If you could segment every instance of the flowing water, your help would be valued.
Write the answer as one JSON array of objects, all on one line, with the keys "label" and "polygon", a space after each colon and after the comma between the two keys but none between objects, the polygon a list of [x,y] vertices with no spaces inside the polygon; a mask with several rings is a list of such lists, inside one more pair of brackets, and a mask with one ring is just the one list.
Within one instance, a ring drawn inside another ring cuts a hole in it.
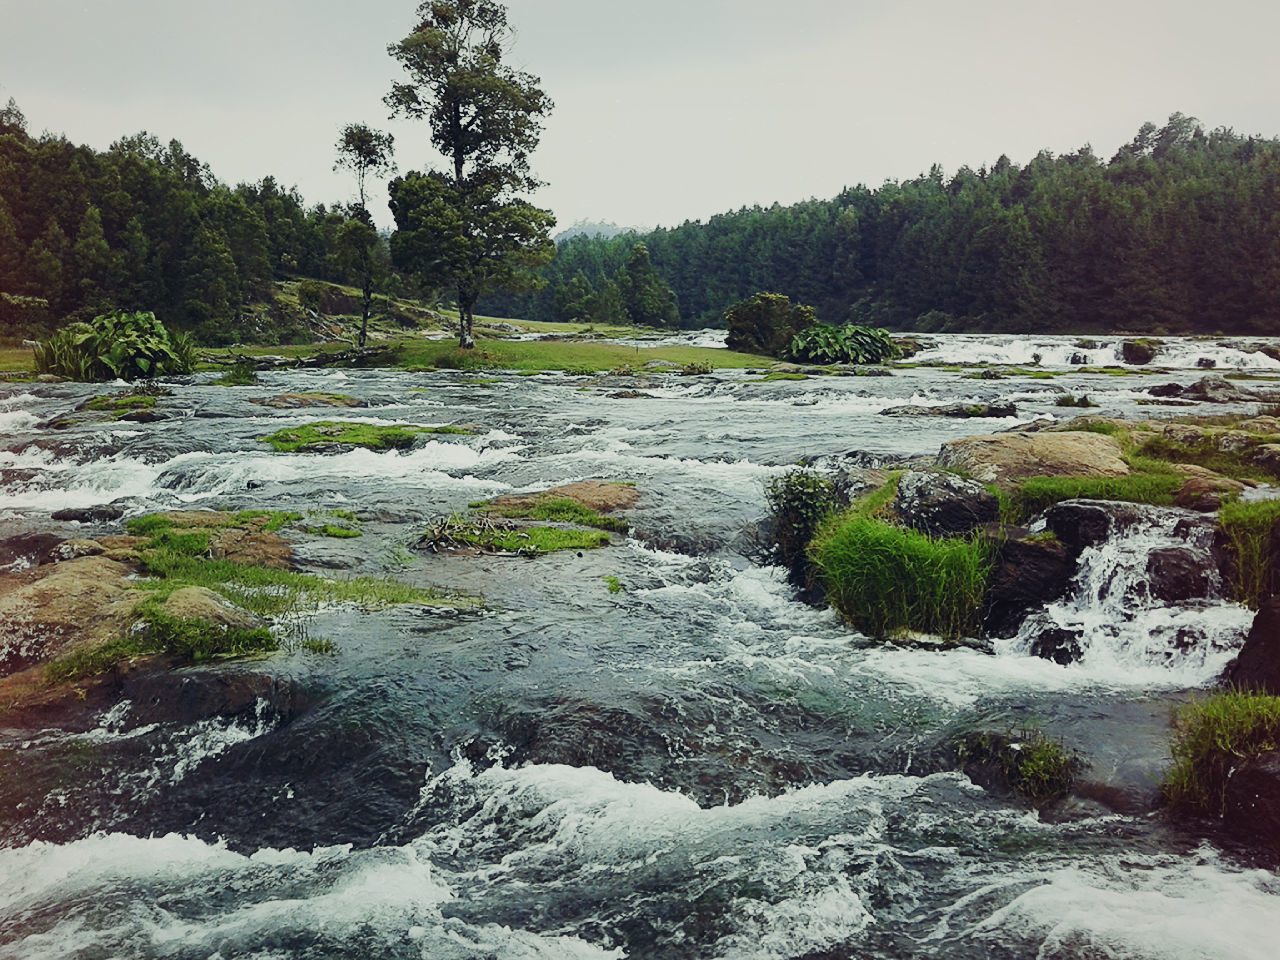
[{"label": "flowing water", "polygon": [[[206,376],[174,384],[160,423],[40,429],[97,391],[81,385],[0,386],[0,537],[50,528],[67,536],[109,533],[118,526],[50,522],[52,510],[114,502],[133,515],[173,507],[354,511],[365,533],[352,541],[297,534],[300,567],[333,576],[385,576],[484,595],[483,610],[323,608],[282,628],[291,649],[274,657],[139,682],[110,710],[40,729],[0,727],[0,958],[674,958],[1271,958],[1280,917],[1280,879],[1272,864],[1212,833],[1186,833],[1145,810],[1078,798],[1044,816],[958,772],[948,744],[959,730],[1041,725],[1103,761],[1147,763],[1162,750],[1169,706],[1212,682],[1244,637],[1250,615],[1211,590],[1196,604],[1161,604],[1141,574],[1150,550],[1195,540],[1163,512],[1087,551],[1071,594],[1036,616],[1082,637],[1082,658],[1066,666],[1031,655],[1026,634],[997,643],[994,653],[876,645],[796,598],[763,549],[764,482],[802,459],[832,468],[932,455],[946,439],[1064,415],[1054,397],[1088,392],[1106,414],[1152,415],[1143,386],[1196,380],[1204,371],[977,380],[948,369],[915,368],[884,376],[764,382],[744,372],[602,383],[575,376],[341,371],[269,373],[257,387],[211,387]],[[490,496],[594,478],[635,482],[641,494],[629,536],[606,550],[539,557],[447,557],[408,549],[429,520]],[[409,451],[279,455],[257,439],[283,426],[323,419],[480,425],[476,435],[432,436]],[[932,360],[1080,363],[1073,340],[937,337]],[[1018,416],[994,421],[878,417],[883,407],[1013,399]],[[200,713],[195,693],[225,674],[273,678],[251,710]],[[1269,371],[1280,364],[1232,345],[1180,341],[1166,349],[1173,362]],[[352,411],[273,410],[250,399],[303,390],[351,394],[369,405]],[[1114,363],[1118,346],[1100,343],[1084,363]],[[300,637],[331,639],[333,654],[308,653]]]}]

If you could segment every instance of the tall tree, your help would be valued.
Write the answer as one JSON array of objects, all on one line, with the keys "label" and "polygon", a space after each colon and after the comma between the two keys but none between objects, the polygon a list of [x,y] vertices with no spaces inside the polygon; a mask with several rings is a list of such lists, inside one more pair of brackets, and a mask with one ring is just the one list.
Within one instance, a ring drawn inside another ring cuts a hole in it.
[{"label": "tall tree", "polygon": [[387,49],[409,74],[409,82],[395,84],[385,100],[395,115],[429,120],[432,144],[449,163],[445,171],[412,172],[391,182],[391,207],[398,228],[390,243],[395,265],[414,270],[427,285],[452,285],[456,290],[459,313],[459,345],[474,348],[472,308],[485,291],[538,285],[531,269],[550,261],[555,251],[549,235],[555,221],[550,212],[534,207],[516,195],[540,186],[529,170],[529,156],[539,143],[542,119],[552,106],[535,77],[502,62],[512,38],[505,7],[491,0],[436,0],[419,5],[420,23],[412,33]]},{"label": "tall tree", "polygon": [[358,346],[362,347],[366,345],[368,323],[371,313],[373,277],[373,252],[378,242],[377,232],[367,206],[366,184],[369,177],[394,173],[392,154],[394,139],[391,134],[374,130],[364,124],[349,124],[342,129],[337,146],[335,169],[347,169],[354,173],[357,181],[358,205],[352,210],[349,222],[339,232],[340,243],[354,256],[362,281],[362,319],[358,334]]}]

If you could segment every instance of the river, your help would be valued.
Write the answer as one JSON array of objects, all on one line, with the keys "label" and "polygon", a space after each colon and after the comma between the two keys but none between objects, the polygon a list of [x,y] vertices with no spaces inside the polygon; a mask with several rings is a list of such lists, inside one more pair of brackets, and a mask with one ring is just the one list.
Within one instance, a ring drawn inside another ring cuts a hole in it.
[{"label": "river", "polygon": [[[484,596],[481,610],[321,608],[281,627],[289,650],[219,669],[268,675],[295,691],[291,709],[265,701],[237,716],[171,720],[143,700],[126,700],[77,728],[0,728],[0,958],[289,958],[638,958],[786,960],[844,958],[1271,959],[1280,918],[1280,879],[1273,863],[1219,835],[1078,799],[1042,814],[957,772],[947,744],[973,725],[1040,726],[1119,756],[1140,753],[1173,704],[1212,682],[1243,639],[1251,615],[1225,600],[1180,610],[1087,585],[1046,615],[1082,624],[1090,643],[1082,661],[1066,667],[1031,655],[1015,637],[991,653],[871,644],[827,611],[801,604],[763,549],[764,483],[802,460],[826,469],[932,455],[946,439],[1074,414],[1053,403],[1064,392],[1089,395],[1105,415],[1159,416],[1182,411],[1148,404],[1144,387],[1234,370],[1280,377],[1280,362],[1230,343],[1172,341],[1158,361],[1176,369],[1119,376],[1073,371],[1120,361],[1118,341],[1080,348],[1072,338],[941,337],[921,360],[1033,364],[1063,376],[970,379],[963,370],[924,365],[889,375],[764,382],[747,371],[617,381],[548,374],[327,370],[268,373],[257,386],[212,387],[210,374],[173,381],[159,423],[40,429],[102,389],[83,385],[0,384],[0,537],[40,528],[70,536],[119,529],[50,522],[52,510],[115,502],[130,516],[174,507],[354,512],[364,535],[349,541],[298,535],[299,567],[330,576],[385,576]],[[537,557],[450,557],[410,549],[428,522],[482,499],[581,479],[633,481],[640,492],[629,535],[605,550]],[[431,436],[408,451],[281,455],[258,439],[281,427],[319,419],[482,426],[474,435]],[[1017,416],[995,420],[880,417],[886,406],[1012,400]],[[272,409],[251,399],[308,390],[354,395],[368,406],[345,411]],[[1158,523],[1093,559],[1107,584],[1160,531]],[[175,678],[175,697],[207,675],[194,667]],[[1157,642],[1172,629],[1196,631],[1200,644]],[[333,653],[312,653],[298,638],[331,639]]]}]

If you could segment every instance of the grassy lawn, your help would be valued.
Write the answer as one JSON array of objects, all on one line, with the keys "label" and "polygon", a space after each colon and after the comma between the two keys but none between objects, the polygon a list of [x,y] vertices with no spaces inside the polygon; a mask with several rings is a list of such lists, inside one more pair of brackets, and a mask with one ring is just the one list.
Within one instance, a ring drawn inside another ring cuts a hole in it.
[{"label": "grassy lawn", "polygon": [[683,346],[650,347],[592,342],[478,340],[474,351],[459,351],[455,341],[415,341],[402,341],[398,349],[396,362],[398,366],[420,369],[424,368],[533,370],[607,371],[627,367],[637,370],[653,359],[666,361],[682,366],[693,363],[707,363],[714,369],[731,368],[766,367],[775,361],[764,357],[718,349]]}]

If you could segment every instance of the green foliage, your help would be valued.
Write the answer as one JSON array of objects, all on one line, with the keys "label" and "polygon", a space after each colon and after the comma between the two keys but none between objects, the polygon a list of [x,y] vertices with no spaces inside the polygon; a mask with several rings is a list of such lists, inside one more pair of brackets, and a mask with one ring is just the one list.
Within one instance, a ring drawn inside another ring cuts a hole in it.
[{"label": "green foliage", "polygon": [[899,357],[899,349],[885,330],[852,325],[838,327],[824,324],[820,324],[802,331],[795,336],[783,354],[786,359],[802,362],[821,363],[880,363]]},{"label": "green foliage", "polygon": [[1183,443],[1161,435],[1150,438],[1136,451],[1137,455],[1164,462],[1196,464],[1227,476],[1238,478],[1274,481],[1278,474],[1272,470],[1263,469],[1253,461],[1252,456],[1258,446],[1274,441],[1273,437],[1261,435],[1246,439],[1241,447],[1234,450],[1223,450],[1219,448],[1216,438],[1208,433]]},{"label": "green foliage", "polygon": [[1078,396],[1070,394],[1065,394],[1058,397],[1055,401],[1055,405],[1060,407],[1077,408],[1091,408],[1099,406],[1086,394],[1082,394]]},{"label": "green foliage", "polygon": [[1171,749],[1175,764],[1167,773],[1163,786],[1164,798],[1172,811],[1196,815],[1220,816],[1223,811],[1225,786],[1232,772],[1246,760],[1262,753],[1280,749],[1280,698],[1251,692],[1225,691],[1180,707],[1174,718],[1174,738]]},{"label": "green foliage", "polygon": [[1066,795],[1073,785],[1081,761],[1059,741],[1051,738],[1038,729],[1025,728],[1007,733],[976,732],[962,737],[954,744],[958,759],[968,769],[975,765],[979,767],[995,767],[1014,791],[1038,809]]},{"label": "green foliage", "polygon": [[226,386],[234,386],[253,385],[261,382],[256,370],[251,364],[242,362],[236,364],[211,383],[215,385]]},{"label": "green foliage", "polygon": [[1277,573],[1272,567],[1270,545],[1271,531],[1280,519],[1280,500],[1253,502],[1235,502],[1223,504],[1219,512],[1219,523],[1235,559],[1230,568],[1231,589],[1235,599],[1255,609],[1271,594]]},{"label": "green foliage", "polygon": [[165,375],[191,373],[196,363],[194,344],[188,335],[181,333],[171,335],[151,312],[127,313],[116,311],[98,316],[88,323],[74,323],[60,330],[47,340],[39,342],[35,348],[35,365],[37,372],[54,374],[85,382],[101,382],[116,379],[131,380]]},{"label": "green foliage", "polygon": [[793,583],[806,582],[807,546],[823,522],[834,513],[847,505],[847,500],[833,480],[816,473],[805,470],[792,470],[780,476],[771,478],[765,482],[765,495],[771,511],[771,536],[782,564],[788,568]]},{"label": "green foliage", "polygon": [[451,426],[431,427],[402,424],[387,425],[325,421],[320,421],[295,427],[284,428],[259,439],[267,443],[278,452],[293,453],[325,448],[334,444],[352,447],[362,447],[376,451],[410,449],[419,436],[429,434],[468,434],[466,429]]},{"label": "green foliage", "polygon": [[692,361],[684,365],[681,369],[682,376],[692,376],[705,375],[712,372],[712,365],[706,361]]},{"label": "green foliage", "polygon": [[948,639],[978,636],[981,624],[982,600],[992,560],[990,544],[976,539],[935,539],[864,515],[855,509],[827,520],[809,547],[809,559],[833,606],[868,637],[893,637],[911,631],[930,633]]},{"label": "green foliage", "polygon": [[726,344],[729,349],[775,357],[780,356],[797,334],[817,324],[817,316],[813,308],[800,304],[793,305],[788,297],[778,294],[760,292],[747,300],[734,304],[725,311],[723,321],[727,329]]},{"label": "green foliage", "polygon": [[616,576],[610,575],[602,578],[609,593],[616,594],[623,592],[624,588],[620,579]]},{"label": "green foliage", "polygon": [[157,396],[146,394],[128,393],[124,394],[96,396],[83,405],[86,410],[110,411],[123,414],[136,410],[154,408],[157,402]]}]

